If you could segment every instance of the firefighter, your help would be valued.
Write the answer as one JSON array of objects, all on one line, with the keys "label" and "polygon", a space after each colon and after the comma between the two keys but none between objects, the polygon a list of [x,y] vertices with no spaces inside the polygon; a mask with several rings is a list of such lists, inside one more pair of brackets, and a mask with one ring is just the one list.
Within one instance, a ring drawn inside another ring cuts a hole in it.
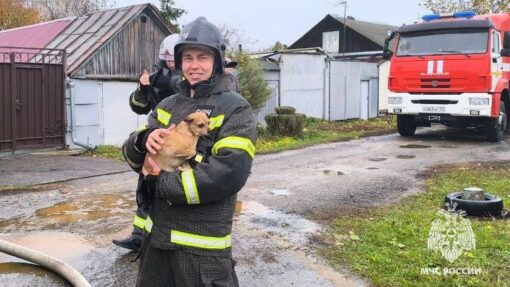
[{"label": "firefighter", "polygon": [[235,92],[241,94],[241,90],[240,87],[236,74],[235,67],[239,64],[235,61],[233,61],[229,58],[225,58],[225,75],[226,73],[229,78],[230,82],[230,89]]},{"label": "firefighter", "polygon": [[[136,90],[130,96],[129,103],[132,110],[138,114],[147,114],[157,106],[160,101],[178,92],[178,83],[181,79],[181,73],[175,69],[174,52],[175,43],[179,37],[178,33],[165,37],[160,46],[159,57],[160,61],[155,66],[158,70],[149,76],[148,72],[145,69],[139,80],[139,84]],[[124,239],[114,239],[113,243],[121,247],[135,251],[139,251],[141,246],[143,227],[145,223],[146,213],[140,208],[138,208],[133,222],[133,229],[131,235]],[[140,183],[137,189],[144,188]],[[141,201],[137,197],[137,202]],[[139,190],[136,194],[140,194]]]},{"label": "firefighter", "polygon": [[[123,145],[123,154],[131,167],[143,175],[142,181],[147,188],[143,198],[149,214],[145,223],[146,238],[142,244],[137,286],[238,286],[231,249],[231,231],[237,193],[244,185],[250,172],[255,152],[256,134],[254,113],[248,102],[238,94],[230,90],[228,77],[224,73],[224,39],[218,28],[203,17],[199,17],[184,27],[175,49],[176,68],[182,69],[185,80],[180,83],[180,93],[163,100],[149,116],[147,128],[133,132]],[[191,113],[196,111],[203,111],[210,117],[209,134],[200,138],[197,147],[197,153],[189,162],[192,169],[171,172],[161,171],[154,161],[148,161],[152,168],[151,175],[143,167],[146,152],[156,154],[164,140],[164,135],[171,133],[173,127]]]},{"label": "firefighter", "polygon": [[150,75],[145,69],[139,79],[139,84],[137,88],[130,96],[129,102],[132,110],[138,114],[147,114],[155,108],[159,102],[165,98],[178,92],[178,84],[182,78],[180,71],[175,69],[174,55],[173,54],[175,43],[180,35],[177,34],[172,34],[164,39],[160,46],[159,59],[161,60],[153,66],[158,70]]}]

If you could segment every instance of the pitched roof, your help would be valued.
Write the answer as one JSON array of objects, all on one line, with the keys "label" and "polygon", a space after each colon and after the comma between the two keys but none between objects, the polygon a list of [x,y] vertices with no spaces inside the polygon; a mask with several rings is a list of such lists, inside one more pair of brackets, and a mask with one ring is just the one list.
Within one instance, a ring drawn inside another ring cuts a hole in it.
[{"label": "pitched roof", "polygon": [[70,21],[69,17],[52,21],[30,25],[12,29],[0,31],[0,45],[5,46],[31,48],[43,48],[57,35],[69,25]]},{"label": "pitched roof", "polygon": [[[11,46],[33,48],[57,49],[66,51],[67,59],[67,73],[71,73],[75,70],[115,34],[120,31],[123,26],[147,8],[152,11],[154,16],[161,19],[155,8],[150,4],[141,4],[101,11],[81,16],[75,16],[9,30],[0,31],[0,46]],[[169,31],[163,20],[161,20],[162,25]]]},{"label": "pitched roof", "polygon": [[[345,25],[355,31],[372,41],[376,43],[381,46],[384,46],[384,42],[387,36],[388,31],[396,29],[398,27],[380,23],[376,23],[368,22],[352,19],[348,17],[345,20]],[[336,20],[343,25],[344,21],[344,17],[339,17],[335,15],[327,14]]]}]

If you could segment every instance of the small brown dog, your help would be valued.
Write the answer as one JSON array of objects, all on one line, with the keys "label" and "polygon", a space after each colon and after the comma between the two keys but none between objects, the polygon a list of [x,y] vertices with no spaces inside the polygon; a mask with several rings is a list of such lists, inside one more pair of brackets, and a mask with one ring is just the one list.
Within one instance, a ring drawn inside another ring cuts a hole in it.
[{"label": "small brown dog", "polygon": [[164,137],[164,143],[155,156],[147,152],[144,164],[144,168],[150,173],[152,172],[152,168],[148,161],[148,157],[155,161],[160,168],[165,171],[175,171],[185,163],[185,161],[193,157],[196,153],[196,148],[199,136],[208,134],[209,119],[205,113],[201,112],[194,112],[189,115],[172,130],[171,133]]}]

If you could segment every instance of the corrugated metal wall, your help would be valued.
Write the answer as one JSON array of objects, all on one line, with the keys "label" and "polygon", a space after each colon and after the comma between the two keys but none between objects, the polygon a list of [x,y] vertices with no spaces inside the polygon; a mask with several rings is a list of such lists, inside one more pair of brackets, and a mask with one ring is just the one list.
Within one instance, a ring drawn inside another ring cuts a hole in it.
[{"label": "corrugated metal wall", "polygon": [[325,55],[313,54],[282,54],[280,65],[280,106],[293,106],[297,112],[306,114],[311,117],[322,118],[325,104],[324,93],[324,79]]},{"label": "corrugated metal wall", "polygon": [[[284,106],[292,106],[299,112],[311,117],[329,120],[366,119],[378,116],[379,108],[379,73],[377,64],[368,62],[352,62],[333,60],[325,61],[325,55],[309,54],[282,54],[279,65],[280,69],[280,102],[272,100],[258,114],[258,120],[262,121],[265,113],[273,113],[275,105]],[[271,75],[277,75],[273,70],[264,70],[265,78],[268,85],[272,85],[271,80],[266,79]],[[273,94],[271,98],[278,98],[277,94]]]},{"label": "corrugated metal wall", "polygon": [[265,104],[256,114],[257,120],[260,123],[265,126],[266,124],[264,119],[266,114],[273,113],[275,112],[274,108],[279,106],[279,95],[280,75],[279,70],[268,70],[263,73],[264,80],[265,80],[272,92]]},{"label": "corrugated metal wall", "polygon": [[377,90],[377,85],[378,71],[377,64],[364,62],[353,62],[331,61],[330,80],[330,120],[341,120],[374,117],[378,115],[373,106],[377,104],[378,99]]},{"label": "corrugated metal wall", "polygon": [[142,13],[137,16],[134,20],[127,25],[104,46],[93,55],[89,61],[72,75],[76,77],[95,75],[125,76],[133,78],[141,74],[144,68],[151,69],[153,64],[158,62],[159,46],[162,41],[167,35],[153,20],[152,18]]}]

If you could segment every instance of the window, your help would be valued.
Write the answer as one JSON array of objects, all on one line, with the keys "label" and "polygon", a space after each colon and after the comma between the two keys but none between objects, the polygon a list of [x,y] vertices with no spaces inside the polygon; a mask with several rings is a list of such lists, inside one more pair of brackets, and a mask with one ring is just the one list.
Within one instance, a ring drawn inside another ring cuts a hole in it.
[{"label": "window", "polygon": [[499,32],[495,31],[493,31],[492,36],[493,34],[492,43],[492,53],[496,53],[499,54],[501,49],[500,48],[500,36]]},{"label": "window", "polygon": [[323,32],[322,43],[322,49],[329,53],[339,53],[339,41],[340,35],[339,31],[330,31],[328,32]]},{"label": "window", "polygon": [[489,33],[487,29],[452,29],[450,30],[444,30],[417,32],[401,34],[400,37],[397,49],[397,56],[410,56],[429,55],[452,54],[464,54],[485,53],[487,50]]}]

